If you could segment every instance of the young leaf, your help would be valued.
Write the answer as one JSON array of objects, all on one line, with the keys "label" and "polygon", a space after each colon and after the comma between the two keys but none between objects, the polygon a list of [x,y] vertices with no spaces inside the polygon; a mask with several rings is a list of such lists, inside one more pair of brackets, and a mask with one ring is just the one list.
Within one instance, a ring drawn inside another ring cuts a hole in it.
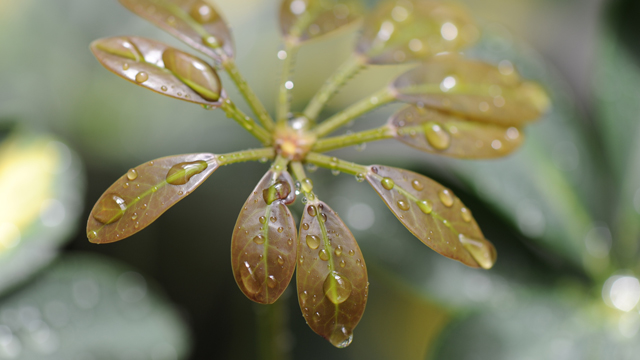
[{"label": "young leaf", "polygon": [[382,1],[371,14],[365,18],[362,34],[359,39],[356,48],[358,53],[366,57],[371,64],[393,64],[421,60],[442,52],[454,52],[476,41],[479,32],[468,12],[462,7],[430,0],[407,0],[398,2]]},{"label": "young leaf", "polygon": [[409,231],[429,247],[442,255],[459,261],[471,267],[491,268],[495,262],[497,255],[495,248],[483,235],[471,213],[451,191],[434,181],[422,175],[402,169],[373,165],[368,168],[366,179],[381,197],[390,209]]},{"label": "young leaf", "polygon": [[208,2],[201,0],[119,0],[122,5],[139,16],[151,22],[200,52],[219,62],[223,62],[223,56],[234,58],[234,46],[230,31],[226,23],[217,10]]},{"label": "young leaf", "polygon": [[237,284],[248,298],[258,303],[271,304],[279,298],[290,282],[296,266],[296,224],[287,206],[295,200],[294,184],[288,172],[284,171],[278,174],[271,169],[263,177],[245,203],[236,223],[232,239],[231,249],[232,267]]},{"label": "young leaf", "polygon": [[91,45],[91,50],[102,65],[117,75],[138,85],[143,86],[155,92],[175,98],[211,107],[220,107],[220,97],[224,98],[219,78],[215,70],[202,60],[156,41],[137,37],[113,37],[96,40]]},{"label": "young leaf", "polygon": [[353,23],[360,18],[364,8],[359,0],[283,0],[281,4],[280,13],[280,23],[281,31],[284,37],[295,42],[302,42],[316,38],[344,27]]},{"label": "young leaf", "polygon": [[87,222],[87,236],[91,242],[99,244],[115,242],[128,237],[143,229],[154,221],[169,208],[188,195],[209,177],[219,166],[215,155],[207,153],[171,156],[157,159],[131,169],[106,190],[94,206]]},{"label": "young leaf", "polygon": [[312,201],[305,206],[301,222],[300,235],[298,243],[298,257],[297,286],[299,303],[305,318],[312,330],[331,342],[336,347],[343,348],[351,343],[354,329],[362,317],[366,304],[369,284],[363,256],[353,235],[334,211],[322,201]]},{"label": "young leaf", "polygon": [[467,121],[432,110],[418,108],[414,106],[409,106],[399,111],[389,119],[388,125],[393,131],[396,139],[408,145],[423,151],[448,156],[471,159],[481,159],[501,157],[512,152],[522,144],[524,137],[518,128],[512,127],[503,127],[498,125]]},{"label": "young leaf", "polygon": [[505,70],[483,62],[461,59],[454,55],[443,55],[434,57],[426,63],[398,77],[392,85],[399,100],[454,114],[465,118],[507,126],[520,126],[541,116],[550,107],[550,101],[542,88],[537,83],[521,81],[514,69]]}]

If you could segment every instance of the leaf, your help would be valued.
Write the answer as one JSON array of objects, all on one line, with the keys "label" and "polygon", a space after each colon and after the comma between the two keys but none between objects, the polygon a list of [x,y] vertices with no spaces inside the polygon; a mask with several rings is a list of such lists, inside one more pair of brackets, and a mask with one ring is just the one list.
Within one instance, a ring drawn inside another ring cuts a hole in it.
[{"label": "leaf", "polygon": [[312,200],[305,207],[301,221],[300,235],[298,243],[298,259],[297,281],[298,299],[304,317],[312,330],[329,341],[338,348],[344,348],[351,343],[354,329],[362,317],[366,304],[369,284],[364,259],[355,239],[347,227],[333,210],[322,201]]},{"label": "leaf", "polygon": [[362,34],[359,39],[356,48],[358,53],[368,58],[368,62],[372,64],[394,64],[426,59],[438,53],[445,52],[454,52],[469,45],[477,40],[479,32],[470,15],[464,8],[456,5],[443,3],[437,1],[408,0],[400,2],[382,1],[370,15],[365,18]]},{"label": "leaf", "polygon": [[134,13],[166,31],[190,46],[219,62],[223,62],[225,57],[234,58],[234,46],[230,31],[225,21],[217,10],[208,2],[201,0],[119,0],[121,4]]},{"label": "leaf", "polygon": [[372,165],[366,175],[366,179],[382,198],[390,209],[409,231],[429,247],[444,256],[459,261],[468,266],[473,267],[491,268],[495,262],[497,255],[495,248],[490,242],[486,240],[470,212],[450,190],[425,176],[402,169]]},{"label": "leaf", "polygon": [[102,65],[117,75],[129,81],[158,93],[178,99],[203,105],[209,107],[220,107],[219,99],[225,97],[216,71],[204,61],[193,56],[175,49],[156,41],[138,37],[113,37],[96,40],[91,45],[91,50]]},{"label": "leaf", "polygon": [[99,244],[115,242],[128,237],[143,229],[154,221],[167,210],[192,192],[210,176],[219,166],[215,155],[207,153],[171,156],[157,159],[131,169],[106,190],[93,207],[87,223],[87,236],[91,242]]},{"label": "leaf", "polygon": [[250,299],[259,303],[270,304],[276,301],[286,289],[290,282],[296,266],[296,251],[295,247],[296,235],[296,227],[294,219],[287,205],[295,201],[294,183],[287,171],[277,172],[270,170],[263,177],[245,203],[236,223],[232,239],[231,250],[231,262],[236,282],[245,295]]},{"label": "leaf", "polygon": [[441,55],[434,58],[420,66],[398,77],[392,85],[398,100],[416,104],[420,107],[426,107],[474,120],[498,124],[504,126],[519,126],[536,119],[549,109],[550,100],[540,86],[532,82],[523,82],[513,68],[499,68],[483,62],[462,59],[454,55]]},{"label": "leaf", "polygon": [[360,18],[364,9],[360,0],[283,0],[280,9],[280,26],[283,36],[291,41],[304,42],[324,35],[343,28],[353,23]]},{"label": "leaf", "polygon": [[468,121],[432,110],[418,108],[414,106],[409,106],[398,112],[389,119],[388,125],[393,129],[395,138],[408,145],[423,151],[448,156],[471,159],[483,159],[501,157],[514,151],[522,144],[524,137],[519,129],[514,127],[504,127],[492,124]]}]

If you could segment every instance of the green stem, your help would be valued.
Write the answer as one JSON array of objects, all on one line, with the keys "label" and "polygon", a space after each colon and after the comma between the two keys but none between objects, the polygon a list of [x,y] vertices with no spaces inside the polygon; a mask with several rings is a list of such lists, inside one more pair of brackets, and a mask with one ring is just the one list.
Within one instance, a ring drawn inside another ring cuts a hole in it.
[{"label": "green stem", "polygon": [[291,100],[290,97],[290,89],[287,88],[287,83],[290,81],[292,69],[298,49],[298,45],[292,42],[286,42],[285,49],[286,57],[283,61],[283,65],[280,84],[277,108],[277,115],[278,123],[284,123],[287,119],[290,109]]},{"label": "green stem", "polygon": [[324,84],[315,95],[309,103],[304,111],[304,114],[309,120],[314,121],[326,104],[340,88],[360,70],[366,67],[366,60],[362,57],[355,54],[349,57]]},{"label": "green stem", "polygon": [[318,140],[313,146],[312,151],[319,152],[325,152],[341,148],[364,143],[386,139],[393,138],[394,136],[393,131],[389,126],[385,125],[384,126],[360,132]]},{"label": "green stem", "polygon": [[306,157],[306,161],[325,168],[332,169],[332,170],[336,169],[342,172],[356,176],[362,174],[367,174],[367,167],[357,164],[338,159],[334,157],[331,157],[320,154],[313,152],[309,152]]},{"label": "green stem", "polygon": [[323,137],[348,123],[358,117],[381,106],[389,103],[395,100],[395,97],[393,91],[387,87],[360,101],[341,112],[335,115],[324,122],[318,125],[312,130],[318,139],[319,138]]},{"label": "green stem", "polygon": [[272,141],[270,133],[263,128],[256,124],[253,119],[252,119],[237,108],[233,102],[229,99],[224,99],[220,108],[226,112],[227,117],[231,118],[238,122],[242,127],[253,135],[265,145],[269,145]]},{"label": "green stem", "polygon": [[259,161],[263,159],[273,159],[275,155],[275,152],[273,148],[263,148],[261,149],[253,149],[230,153],[218,155],[214,160],[221,166],[223,166],[242,162],[253,161]]},{"label": "green stem", "polygon": [[226,58],[222,65],[225,69],[245,99],[260,122],[267,130],[271,131],[274,126],[274,122],[262,103],[250,87],[239,71],[233,58]]},{"label": "green stem", "polygon": [[285,300],[281,299],[270,305],[256,305],[257,321],[258,354],[256,358],[262,360],[287,360],[291,358],[290,352],[283,348],[281,339],[286,336],[287,326],[287,318],[286,305]]},{"label": "green stem", "polygon": [[278,155],[273,163],[271,167],[278,175],[284,170],[286,170],[288,164],[290,160],[286,158],[281,155]]}]

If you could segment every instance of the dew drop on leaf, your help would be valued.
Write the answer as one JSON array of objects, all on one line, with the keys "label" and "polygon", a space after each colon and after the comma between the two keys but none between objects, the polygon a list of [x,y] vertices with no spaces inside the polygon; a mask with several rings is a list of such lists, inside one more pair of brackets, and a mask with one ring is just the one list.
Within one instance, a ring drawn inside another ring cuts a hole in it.
[{"label": "dew drop on leaf", "polygon": [[90,231],[87,235],[89,240],[95,239],[97,236],[97,232],[95,231]]},{"label": "dew drop on leaf", "polygon": [[272,289],[277,285],[277,281],[275,277],[273,275],[269,275],[267,279],[267,286]]},{"label": "dew drop on leaf", "polygon": [[253,238],[254,243],[255,243],[259,245],[264,243],[265,241],[265,239],[263,235],[258,235]]},{"label": "dew drop on leaf", "polygon": [[259,221],[261,224],[265,224],[266,222],[266,218],[265,216],[261,216],[259,217]]},{"label": "dew drop on leaf", "polygon": [[100,210],[94,213],[94,218],[100,222],[104,224],[110,224],[118,220],[123,216],[124,212],[127,208],[127,205],[124,199],[119,196],[115,194],[108,194],[101,199],[98,205]]},{"label": "dew drop on leaf", "polygon": [[325,249],[323,249],[319,251],[319,255],[320,259],[324,261],[328,261],[330,257],[328,253]]},{"label": "dew drop on leaf", "polygon": [[246,290],[252,295],[257,293],[260,289],[260,285],[256,279],[255,280],[254,274],[249,263],[245,261],[241,269],[241,274],[242,282]]},{"label": "dew drop on leaf", "polygon": [[468,208],[463,207],[461,209],[461,215],[464,221],[467,222],[471,222],[472,218],[471,212],[467,209]]},{"label": "dew drop on leaf", "polygon": [[280,255],[278,255],[277,261],[279,265],[283,265],[285,261],[283,257]]},{"label": "dew drop on leaf", "polygon": [[453,196],[449,190],[445,189],[440,191],[439,191],[438,195],[440,200],[446,207],[450,207],[453,206],[454,200]]},{"label": "dew drop on leaf", "polygon": [[138,176],[138,172],[134,169],[130,169],[127,173],[127,178],[131,181],[135,180]]},{"label": "dew drop on leaf", "polygon": [[138,72],[135,77],[135,81],[138,83],[143,83],[149,79],[149,75],[145,72]]},{"label": "dew drop on leaf", "polygon": [[195,1],[191,8],[190,13],[191,17],[201,24],[210,23],[216,21],[219,17],[216,11],[209,5],[202,1]]},{"label": "dew drop on leaf", "polygon": [[302,227],[304,230],[308,230],[309,228],[309,224],[305,223],[304,224],[303,222]]},{"label": "dew drop on leaf", "polygon": [[395,184],[395,182],[390,178],[384,177],[381,181],[382,186],[387,190],[391,190],[394,188]]},{"label": "dew drop on leaf", "polygon": [[174,185],[183,185],[187,183],[193,176],[198,174],[205,170],[209,166],[205,161],[199,160],[200,161],[189,162],[185,162],[177,164],[171,167],[166,176],[167,183]]},{"label": "dew drop on leaf", "polygon": [[310,216],[315,217],[317,214],[317,210],[315,206],[313,205],[312,205],[307,208],[307,212]]},{"label": "dew drop on leaf", "polygon": [[291,191],[291,187],[288,182],[279,180],[274,184],[268,188],[263,190],[263,198],[266,203],[270,205],[275,201],[278,200],[286,199],[289,195]]},{"label": "dew drop on leaf", "polygon": [[449,133],[439,124],[433,122],[429,122],[424,125],[424,130],[425,136],[430,145],[434,148],[438,150],[445,150],[450,147],[451,141],[451,137]]},{"label": "dew drop on leaf", "polygon": [[415,179],[411,182],[413,188],[418,191],[419,191],[423,190],[424,186],[419,180]]},{"label": "dew drop on leaf", "polygon": [[307,178],[306,178],[302,180],[301,184],[301,188],[304,192],[308,193],[312,191],[313,189],[313,183],[311,179]]},{"label": "dew drop on leaf", "polygon": [[337,256],[341,256],[343,251],[343,250],[342,246],[338,246],[335,250],[336,257]]},{"label": "dew drop on leaf", "polygon": [[334,304],[339,304],[344,302],[350,297],[352,289],[352,285],[350,281],[345,277],[341,275],[335,271],[331,271],[327,276],[323,284],[323,290],[326,297]]},{"label": "dew drop on leaf", "polygon": [[467,251],[468,251],[480,266],[485,269],[489,269],[493,267],[497,258],[497,253],[494,246],[487,241],[482,241],[470,238],[460,234],[459,236],[459,240]]},{"label": "dew drop on leaf", "polygon": [[408,211],[410,209],[410,205],[408,201],[402,200],[398,200],[397,203],[398,207],[402,210],[404,211]]},{"label": "dew drop on leaf", "polygon": [[426,214],[430,214],[432,212],[433,208],[433,207],[430,201],[428,200],[420,200],[422,201],[418,201],[417,204],[419,208],[422,212]]},{"label": "dew drop on leaf", "polygon": [[339,325],[333,332],[329,338],[329,340],[335,347],[340,348],[344,348],[350,345],[352,341],[353,336],[350,330],[343,326]]},{"label": "dew drop on leaf", "polygon": [[320,244],[320,239],[318,236],[314,235],[307,235],[306,237],[306,241],[307,245],[310,249],[314,250],[318,248]]},{"label": "dew drop on leaf", "polygon": [[349,250],[348,254],[351,256],[355,255],[355,251],[353,250]]}]

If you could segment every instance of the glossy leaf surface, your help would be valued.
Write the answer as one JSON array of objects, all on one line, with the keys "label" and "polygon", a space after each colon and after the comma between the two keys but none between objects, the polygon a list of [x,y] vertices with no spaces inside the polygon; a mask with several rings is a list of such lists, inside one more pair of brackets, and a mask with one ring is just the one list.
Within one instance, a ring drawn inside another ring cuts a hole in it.
[{"label": "glossy leaf surface", "polygon": [[337,30],[353,23],[360,18],[363,11],[363,6],[359,0],[283,0],[280,9],[280,26],[283,36],[293,41],[302,42],[319,37]]},{"label": "glossy leaf surface", "polygon": [[263,177],[245,203],[236,223],[232,239],[231,252],[231,261],[235,279],[239,287],[248,298],[259,303],[270,304],[276,301],[286,289],[290,282],[296,266],[296,226],[292,215],[287,206],[295,200],[294,184],[288,172],[284,171],[280,173],[270,170]]},{"label": "glossy leaf surface", "polygon": [[220,105],[219,98],[224,96],[217,73],[205,62],[191,55],[175,49],[156,41],[138,37],[113,37],[96,40],[91,45],[91,50],[102,65],[117,75],[129,81],[158,93],[175,98],[211,107],[216,107]]},{"label": "glossy leaf surface", "polygon": [[233,59],[234,53],[234,46],[230,31],[226,23],[217,10],[212,6],[210,1],[196,0],[119,0],[122,5],[139,16],[151,22],[192,47],[217,61],[223,61],[223,55]]},{"label": "glossy leaf surface", "polygon": [[362,34],[356,46],[357,52],[369,59],[369,63],[376,64],[393,64],[421,60],[442,52],[454,52],[474,42],[478,37],[479,32],[471,17],[465,9],[461,7],[437,1],[405,0],[403,1],[382,1],[372,13],[366,17]]},{"label": "glossy leaf surface", "polygon": [[536,119],[549,109],[550,102],[544,90],[534,82],[522,82],[514,68],[501,68],[482,62],[462,59],[454,55],[441,55],[433,58],[428,62],[402,75],[395,80],[392,86],[396,92],[399,100],[450,113],[473,120],[488,122],[506,126],[519,126]]},{"label": "glossy leaf surface", "polygon": [[522,144],[524,137],[519,129],[514,127],[506,127],[490,124],[468,121],[432,110],[418,108],[413,105],[400,111],[391,117],[388,124],[394,131],[396,139],[408,145],[423,151],[448,156],[471,159],[483,159],[501,157],[512,152]]},{"label": "glossy leaf surface", "polygon": [[128,237],[143,229],[154,221],[169,208],[188,195],[210,176],[219,166],[214,155],[207,153],[180,155],[161,158],[143,164],[131,169],[106,190],[94,206],[89,217],[87,225],[87,236],[91,242],[100,244],[118,241]]},{"label": "glossy leaf surface", "polygon": [[353,235],[334,211],[322,201],[314,201],[307,204],[303,213],[298,244],[298,260],[297,281],[298,299],[304,317],[313,331],[327,339],[335,346],[340,348],[348,346],[351,342],[354,329],[360,320],[366,305],[368,290],[368,278],[363,256]]},{"label": "glossy leaf surface", "polygon": [[495,262],[497,255],[495,248],[483,235],[471,213],[451,191],[443,186],[427,177],[407,170],[377,165],[373,165],[368,168],[366,179],[377,192],[396,216],[408,230],[429,247],[442,255],[459,261],[471,267],[491,268]]}]

